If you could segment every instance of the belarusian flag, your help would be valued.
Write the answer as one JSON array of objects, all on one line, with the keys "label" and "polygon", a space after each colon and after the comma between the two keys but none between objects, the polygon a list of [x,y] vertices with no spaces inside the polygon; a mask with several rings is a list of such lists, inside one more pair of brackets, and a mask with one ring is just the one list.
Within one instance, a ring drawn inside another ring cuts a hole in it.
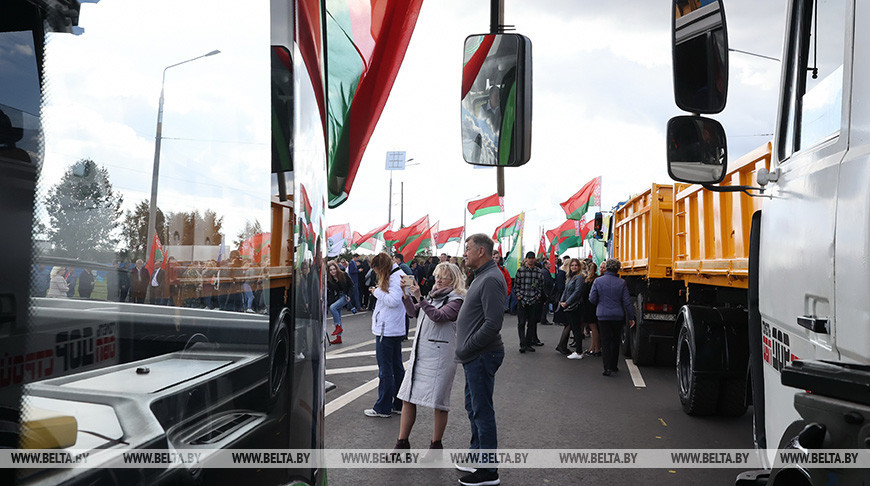
[{"label": "belarusian flag", "polygon": [[166,255],[159,238],[157,234],[155,234],[153,240],[151,251],[145,266],[151,276],[153,276],[154,272],[155,261],[159,260],[162,261],[161,268],[166,268]]},{"label": "belarusian flag", "polygon": [[427,215],[408,226],[393,232],[388,231],[384,233],[385,242],[386,248],[394,247],[401,250],[408,244],[421,235],[429,226],[428,214]]},{"label": "belarusian flag", "polygon": [[502,212],[504,211],[504,205],[503,198],[496,193],[491,196],[481,199],[469,202],[467,206],[468,211],[472,214],[472,219],[488,214]]},{"label": "belarusian flag", "polygon": [[240,246],[240,253],[243,258],[248,259],[258,264],[262,261],[263,257],[269,255],[271,242],[271,233],[258,233],[245,240]]},{"label": "belarusian flag", "polygon": [[580,232],[580,222],[575,220],[568,220],[557,227],[546,232],[547,239],[551,242],[556,241],[560,242],[567,238],[579,236]]},{"label": "belarusian flag", "polygon": [[403,256],[405,262],[410,262],[416,254],[430,247],[432,243],[432,235],[433,231],[437,232],[438,222],[431,227],[425,230],[402,248],[400,252]]},{"label": "belarusian flag", "polygon": [[372,251],[374,251],[374,247],[376,240],[375,238],[362,239],[363,235],[356,231],[354,231],[352,240],[351,249],[354,250],[361,248]]},{"label": "belarusian flag", "polygon": [[539,258],[544,258],[547,256],[546,243],[545,237],[542,233],[541,237],[537,254],[538,259]]},{"label": "belarusian flag", "polygon": [[586,213],[591,206],[600,206],[601,202],[601,177],[599,176],[585,184],[578,192],[566,201],[559,205],[564,209],[567,219],[577,220],[581,219]]},{"label": "belarusian flag", "polygon": [[435,235],[435,239],[436,247],[440,249],[445,245],[450,242],[461,242],[462,232],[463,234],[464,227],[458,227],[456,228],[448,229],[440,231]]},{"label": "belarusian flag", "polygon": [[522,228],[522,224],[525,213],[521,213],[509,219],[504,223],[498,227],[496,229],[493,235],[493,239],[497,241],[503,238],[511,236],[520,232]]},{"label": "belarusian flag", "polygon": [[550,272],[553,277],[555,277],[557,272],[555,260],[556,256],[556,249],[557,243],[551,243],[549,250],[549,262]]},{"label": "belarusian flag", "polygon": [[335,225],[327,227],[327,257],[333,257],[338,256],[347,242],[347,240],[351,238],[351,232],[349,223],[341,225]]},{"label": "belarusian flag", "polygon": [[[361,235],[357,232],[354,232],[354,236],[351,247],[354,249],[361,247],[372,250],[374,249],[375,240],[383,240],[385,231],[392,225],[392,221],[370,231],[370,232]],[[356,238],[358,234],[360,238]]]},{"label": "belarusian flag", "polygon": [[[422,0],[385,0],[371,1],[326,0],[325,34],[328,111],[326,119],[329,208],[333,208],[343,203],[348,197],[365,149],[384,107],[402,62],[420,11]],[[312,67],[307,65],[310,78],[319,79],[311,73]],[[302,2],[303,14],[309,2]],[[318,19],[311,19],[311,23],[316,27]]]}]

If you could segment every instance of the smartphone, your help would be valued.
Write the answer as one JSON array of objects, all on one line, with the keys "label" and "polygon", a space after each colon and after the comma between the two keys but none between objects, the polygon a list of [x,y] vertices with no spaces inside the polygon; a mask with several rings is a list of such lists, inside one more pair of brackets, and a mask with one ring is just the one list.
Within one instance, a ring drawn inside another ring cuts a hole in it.
[{"label": "smartphone", "polygon": [[415,283],[415,277],[412,275],[404,275],[400,278],[402,278],[402,284],[403,286],[407,286],[409,287],[414,285]]}]

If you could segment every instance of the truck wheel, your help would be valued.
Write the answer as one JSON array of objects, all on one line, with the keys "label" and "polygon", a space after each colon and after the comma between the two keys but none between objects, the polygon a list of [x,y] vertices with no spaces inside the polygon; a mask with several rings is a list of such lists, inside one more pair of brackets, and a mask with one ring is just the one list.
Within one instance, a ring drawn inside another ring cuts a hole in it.
[{"label": "truck wheel", "polygon": [[680,329],[677,342],[676,359],[676,369],[679,388],[679,395],[682,407],[685,413],[689,415],[710,415],[716,413],[719,390],[719,381],[705,377],[696,375],[693,368],[696,352],[693,340],[688,326],[684,325]]},{"label": "truck wheel", "polygon": [[747,392],[747,380],[744,378],[726,378],[721,381],[719,391],[718,414],[729,417],[741,417],[746,411],[748,406],[746,398]]},{"label": "truck wheel", "polygon": [[644,296],[642,292],[636,297],[635,327],[630,329],[631,335],[631,356],[635,365],[640,366],[647,366],[655,364],[656,348],[656,344],[649,341],[648,329],[643,319],[643,312]]}]

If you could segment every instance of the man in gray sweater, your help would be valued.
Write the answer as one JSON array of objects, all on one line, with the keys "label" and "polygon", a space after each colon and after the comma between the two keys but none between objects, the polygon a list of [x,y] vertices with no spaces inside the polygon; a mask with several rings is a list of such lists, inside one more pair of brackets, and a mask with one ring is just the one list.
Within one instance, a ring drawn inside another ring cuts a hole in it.
[{"label": "man in gray sweater", "polygon": [[[463,364],[465,376],[465,406],[471,425],[470,449],[473,454],[479,450],[493,452],[498,448],[496,423],[493,402],[494,381],[495,375],[504,358],[504,348],[500,333],[503,321],[507,287],[504,277],[491,257],[494,245],[492,240],[484,234],[473,234],[466,240],[465,257],[467,266],[474,271],[474,277],[457,318],[456,359]],[[469,465],[457,464],[457,469],[471,473],[459,479],[461,484],[468,486],[500,485],[497,468],[474,468]],[[492,456],[483,455],[472,460],[481,463],[490,463],[495,466]]]}]

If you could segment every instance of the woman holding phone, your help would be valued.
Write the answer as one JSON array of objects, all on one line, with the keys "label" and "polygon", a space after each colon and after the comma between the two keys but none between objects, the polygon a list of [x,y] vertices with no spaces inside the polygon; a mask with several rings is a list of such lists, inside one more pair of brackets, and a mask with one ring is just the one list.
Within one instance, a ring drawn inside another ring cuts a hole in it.
[{"label": "woman holding phone", "polygon": [[405,331],[405,311],[402,302],[401,276],[404,274],[398,264],[394,263],[388,254],[380,253],[373,258],[371,265],[377,276],[377,286],[368,289],[377,300],[372,317],[372,332],[375,336],[379,383],[378,388],[378,398],[373,408],[364,410],[365,415],[371,417],[390,417],[393,412],[401,413],[402,402],[396,396],[405,374],[402,362],[401,347]]},{"label": "woman holding phone", "polygon": [[412,277],[405,280],[407,293],[402,300],[408,316],[418,318],[418,326],[411,352],[409,368],[397,395],[403,402],[400,429],[395,449],[410,449],[409,436],[415,421],[417,404],[434,409],[434,426],[430,449],[443,449],[442,441],[448,418],[450,394],[456,369],[455,352],[456,319],[463,302],[466,291],[461,271],[455,264],[444,262],[438,264],[433,271],[434,285],[426,298],[422,297],[420,287]]}]

